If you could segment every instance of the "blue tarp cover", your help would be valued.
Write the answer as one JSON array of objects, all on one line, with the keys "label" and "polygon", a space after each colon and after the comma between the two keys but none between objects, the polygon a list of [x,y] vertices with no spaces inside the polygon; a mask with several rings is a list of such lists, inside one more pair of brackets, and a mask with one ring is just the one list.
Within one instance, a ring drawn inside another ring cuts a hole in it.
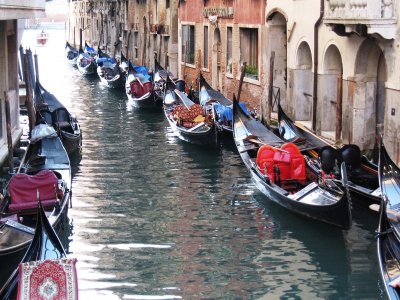
[{"label": "blue tarp cover", "polygon": [[145,78],[150,81],[151,79],[151,77],[148,72],[148,68],[147,68],[144,66],[133,65],[132,63],[132,66],[135,72],[144,75]]},{"label": "blue tarp cover", "polygon": [[[226,122],[231,122],[233,119],[233,112],[232,105],[228,106],[225,106],[221,104],[214,104],[214,107],[219,117],[219,120],[221,123]],[[241,102],[239,104],[243,110],[247,115],[250,115],[250,113],[247,109],[245,103]]]}]

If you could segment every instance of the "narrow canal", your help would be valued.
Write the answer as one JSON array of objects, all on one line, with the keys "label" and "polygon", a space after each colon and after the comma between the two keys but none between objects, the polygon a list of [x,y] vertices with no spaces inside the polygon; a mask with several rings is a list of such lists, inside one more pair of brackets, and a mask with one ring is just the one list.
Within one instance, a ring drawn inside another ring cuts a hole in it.
[{"label": "narrow canal", "polygon": [[268,201],[255,188],[232,143],[226,142],[217,149],[205,149],[183,143],[174,137],[161,111],[150,112],[132,109],[123,91],[112,91],[102,86],[96,77],[84,77],[74,68],[69,66],[64,55],[64,30],[50,30],[49,45],[35,48],[33,38],[37,31],[30,30],[24,33],[24,45],[29,46],[38,54],[41,83],[54,94],[78,117],[83,131],[83,147],[81,160],[74,161],[73,206],[69,212],[71,232],[67,242],[69,255],[77,258],[80,299],[351,299],[386,299],[381,287],[374,235],[378,217],[366,210],[356,212],[352,230],[344,231],[296,216]]}]

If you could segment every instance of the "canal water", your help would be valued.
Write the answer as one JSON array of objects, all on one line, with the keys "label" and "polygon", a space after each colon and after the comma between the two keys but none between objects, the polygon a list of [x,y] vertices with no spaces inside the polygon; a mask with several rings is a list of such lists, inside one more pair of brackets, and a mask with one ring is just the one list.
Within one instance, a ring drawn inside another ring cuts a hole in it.
[{"label": "canal water", "polygon": [[63,30],[48,30],[50,36],[48,46],[35,47],[34,36],[39,31],[29,30],[24,33],[23,44],[38,54],[41,84],[54,94],[78,117],[83,133],[83,146],[81,158],[73,160],[73,207],[69,210],[70,230],[67,246],[69,255],[78,259],[77,267],[81,299],[385,299],[379,273],[374,232],[377,226],[377,216],[366,210],[356,211],[353,229],[345,231],[299,217],[272,203],[257,191],[232,142],[227,140],[217,149],[204,149],[184,143],[174,137],[161,111],[141,111],[130,106],[123,91],[115,91],[104,88],[97,77],[84,77],[74,68],[69,66],[64,55],[65,34]]}]

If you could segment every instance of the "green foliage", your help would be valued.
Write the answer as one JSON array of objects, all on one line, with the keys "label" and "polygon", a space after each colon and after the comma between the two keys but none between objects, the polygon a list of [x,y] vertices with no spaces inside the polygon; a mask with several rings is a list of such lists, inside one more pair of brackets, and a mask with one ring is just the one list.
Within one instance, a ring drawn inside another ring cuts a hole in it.
[{"label": "green foliage", "polygon": [[257,76],[258,74],[258,70],[257,66],[253,65],[246,65],[246,69],[245,73],[250,75],[254,75]]}]

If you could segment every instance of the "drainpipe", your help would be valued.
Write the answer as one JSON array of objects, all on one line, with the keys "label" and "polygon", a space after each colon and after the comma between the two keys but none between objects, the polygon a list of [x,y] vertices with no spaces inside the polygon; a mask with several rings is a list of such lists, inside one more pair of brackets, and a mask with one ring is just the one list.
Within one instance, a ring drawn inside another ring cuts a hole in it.
[{"label": "drainpipe", "polygon": [[315,133],[316,129],[317,106],[317,104],[318,78],[318,53],[319,49],[318,44],[318,29],[321,23],[324,13],[324,0],[320,0],[320,13],[319,17],[314,26],[314,71],[313,88],[312,119],[312,129]]}]

